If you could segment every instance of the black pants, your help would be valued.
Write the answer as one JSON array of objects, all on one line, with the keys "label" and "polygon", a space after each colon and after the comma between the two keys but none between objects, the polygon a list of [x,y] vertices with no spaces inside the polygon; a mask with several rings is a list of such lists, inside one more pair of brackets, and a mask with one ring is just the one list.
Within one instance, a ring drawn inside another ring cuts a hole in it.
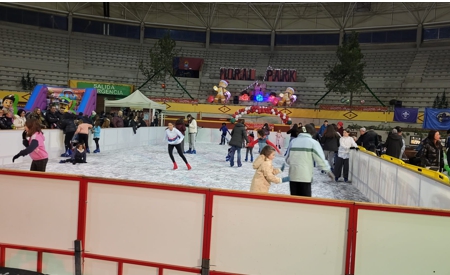
[{"label": "black pants", "polygon": [[345,159],[338,157],[337,156],[336,160],[334,172],[336,178],[340,178],[341,177],[342,167],[343,169],[343,174],[344,180],[347,179],[348,179],[349,169],[349,159]]},{"label": "black pants", "polygon": [[73,137],[75,132],[66,132],[64,140],[65,147],[66,151],[70,149],[71,149],[71,143],[70,143]]},{"label": "black pants", "polygon": [[250,152],[251,159],[253,159],[253,154],[252,150],[253,152],[253,147],[246,147],[246,158],[244,159],[248,160],[248,156]]},{"label": "black pants", "polygon": [[94,138],[95,143],[96,145],[96,149],[100,148],[99,147],[99,143],[97,142],[99,142],[99,138]]},{"label": "black pants", "polygon": [[30,171],[39,171],[44,172],[46,171],[46,167],[48,160],[48,158],[40,160],[33,160],[31,164]]},{"label": "black pants", "polygon": [[83,143],[84,144],[86,149],[88,150],[89,149],[88,142],[88,134],[83,134],[79,133],[78,136],[79,143]]},{"label": "black pants", "polygon": [[168,146],[169,155],[173,163],[175,163],[175,160],[173,154],[173,148],[176,148],[177,151],[180,156],[186,164],[188,163],[185,157],[181,148],[181,144],[171,145],[170,143]]},{"label": "black pants", "polygon": [[298,196],[312,197],[311,196],[312,192],[311,191],[311,182],[300,182],[290,181],[290,191],[291,195]]}]

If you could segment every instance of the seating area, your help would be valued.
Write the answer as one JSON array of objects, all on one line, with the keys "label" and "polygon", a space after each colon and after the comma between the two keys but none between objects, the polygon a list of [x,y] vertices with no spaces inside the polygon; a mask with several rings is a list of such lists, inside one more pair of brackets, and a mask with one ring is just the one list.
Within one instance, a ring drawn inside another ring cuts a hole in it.
[{"label": "seating area", "polygon": [[[67,32],[55,30],[41,30],[2,25],[0,29],[0,89],[9,90],[21,90],[20,78],[28,72],[36,79],[38,83],[61,86],[67,85],[70,79],[132,84],[139,88],[146,80],[139,70],[139,63],[142,59],[145,65],[149,62],[148,50],[153,46],[154,40],[145,40],[142,45],[139,40],[75,33],[69,38]],[[296,89],[298,99],[294,107],[311,108],[327,91],[323,81],[323,76],[328,70],[328,66],[336,62],[335,51],[278,51],[274,53],[260,50],[255,51],[232,49],[209,49],[182,46],[180,50],[180,56],[204,58],[204,64],[199,79],[177,77],[178,80],[194,98],[204,102],[211,95],[215,95],[212,87],[218,84],[220,67],[244,68],[255,68],[257,77],[264,77],[267,67],[297,70],[298,83],[267,82],[267,93],[274,92],[278,94],[290,86]],[[366,82],[379,99],[387,105],[391,99],[402,100],[403,106],[420,108],[431,106],[437,93],[442,93],[447,81],[450,81],[450,49],[441,47],[435,48],[430,47],[418,49],[397,49],[363,50],[366,65],[365,72]],[[170,77],[165,82],[165,90],[160,83],[143,85],[142,92],[152,97],[164,97],[189,98],[180,85]],[[253,81],[235,81],[231,80],[229,89],[234,97],[250,85]],[[364,93],[355,97],[355,103],[364,100],[366,105],[379,105],[378,101],[366,90]],[[332,92],[318,104],[341,104],[342,96]]]},{"label": "seating area", "polygon": [[429,56],[424,73],[423,74],[423,78],[429,80],[450,80],[450,49],[441,49],[439,50],[429,50]]}]

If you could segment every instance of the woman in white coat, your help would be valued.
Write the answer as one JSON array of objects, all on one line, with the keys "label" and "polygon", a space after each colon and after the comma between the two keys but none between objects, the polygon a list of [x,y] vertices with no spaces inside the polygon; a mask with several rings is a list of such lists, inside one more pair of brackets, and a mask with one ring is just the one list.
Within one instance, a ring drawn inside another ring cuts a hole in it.
[{"label": "woman in white coat", "polygon": [[18,114],[14,116],[14,121],[13,121],[15,128],[16,129],[20,130],[24,130],[25,125],[26,121],[26,114],[25,110],[21,109],[19,109],[17,113]]}]

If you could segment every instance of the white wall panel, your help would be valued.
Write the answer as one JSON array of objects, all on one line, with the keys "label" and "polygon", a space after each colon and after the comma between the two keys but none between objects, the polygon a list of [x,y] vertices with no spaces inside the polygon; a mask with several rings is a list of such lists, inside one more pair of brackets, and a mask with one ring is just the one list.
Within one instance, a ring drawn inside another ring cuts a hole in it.
[{"label": "white wall panel", "polygon": [[450,269],[450,262],[448,259],[448,247],[450,247],[450,239],[448,236],[448,228],[450,228],[450,217],[429,216],[423,215],[365,210],[359,210],[358,219],[355,267],[355,274],[373,275],[386,274],[405,274],[412,275],[435,274],[447,274]]},{"label": "white wall panel", "polygon": [[83,275],[110,275],[117,274],[118,266],[119,265],[115,262],[98,260],[96,259],[85,258],[84,261],[84,270]]},{"label": "white wall panel", "polygon": [[201,260],[204,204],[204,195],[152,189],[89,183],[86,243],[86,250],[95,254],[105,255],[186,266],[200,266]]},{"label": "white wall panel", "polygon": [[150,267],[135,265],[127,264],[123,264],[123,275],[158,275],[158,273],[159,269],[154,267]]},{"label": "white wall panel", "polygon": [[42,273],[46,274],[57,275],[75,275],[74,262],[74,256],[56,254],[50,253],[43,253]]},{"label": "white wall panel", "polygon": [[[410,206],[419,206],[420,188],[420,182],[421,176],[409,170],[403,168],[397,169],[397,179],[396,177],[397,184],[396,199],[395,204],[405,205]],[[390,169],[396,169],[397,167],[391,165]]]},{"label": "white wall panel", "polygon": [[0,220],[3,221],[0,227],[0,243],[7,243],[67,250],[73,246],[73,242],[77,236],[78,197],[79,185],[78,181],[66,181],[62,180],[2,175],[2,179],[0,185]]},{"label": "white wall panel", "polygon": [[6,256],[5,261],[5,267],[16,268],[33,271],[37,271],[37,252],[24,250],[8,249],[6,249],[5,256]]},{"label": "white wall panel", "polygon": [[348,208],[343,208],[292,203],[214,196],[214,203],[211,248],[211,265],[214,270],[247,274],[306,274],[313,275],[336,274],[344,274],[344,266],[346,242],[346,231],[348,220]]}]

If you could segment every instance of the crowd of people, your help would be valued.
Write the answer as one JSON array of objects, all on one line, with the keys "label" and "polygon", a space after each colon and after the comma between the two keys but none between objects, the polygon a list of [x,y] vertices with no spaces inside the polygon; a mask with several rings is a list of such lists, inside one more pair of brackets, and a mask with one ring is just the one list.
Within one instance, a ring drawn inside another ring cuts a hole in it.
[{"label": "crowd of people", "polygon": [[[242,167],[241,152],[242,148],[246,148],[245,161],[253,162],[255,174],[249,191],[256,192],[268,192],[271,183],[289,182],[291,195],[311,196],[311,184],[313,180],[313,168],[317,167],[332,180],[338,182],[342,177],[344,182],[349,182],[349,158],[351,149],[358,150],[358,145],[370,151],[381,153],[400,159],[405,151],[405,144],[400,127],[395,127],[389,134],[384,145],[377,133],[372,129],[361,128],[359,138],[352,136],[350,130],[343,127],[343,123],[330,124],[325,120],[317,133],[314,124],[294,124],[286,134],[290,134],[290,141],[285,154],[285,163],[289,165],[289,176],[281,178],[275,176],[284,170],[285,164],[280,168],[274,168],[272,164],[276,152],[281,155],[284,137],[280,130],[275,134],[277,143],[273,144],[269,139],[270,129],[267,123],[260,129],[256,130],[256,139],[253,132],[248,130],[244,119],[238,119],[231,133],[224,122],[220,128],[221,135],[220,145],[230,145],[226,159],[232,168],[235,164],[235,154],[237,167]],[[23,144],[26,148],[13,157],[13,162],[19,157],[28,155],[32,158],[31,171],[45,171],[48,158],[44,143],[45,138],[41,129],[61,129],[65,136],[64,141],[65,151],[60,157],[70,157],[60,163],[87,163],[86,154],[91,152],[88,143],[88,136],[91,131],[96,147],[93,153],[100,153],[99,139],[102,128],[117,127],[131,127],[135,134],[138,128],[147,126],[141,112],[121,111],[109,114],[92,112],[90,116],[81,114],[76,115],[68,112],[61,114],[55,106],[52,106],[44,113],[38,108],[28,114],[21,108],[12,119],[10,111],[0,110],[0,126],[8,125],[9,129],[23,130]],[[173,169],[179,169],[172,152],[175,148],[189,171],[192,168],[184,154],[197,154],[195,141],[198,130],[197,122],[193,116],[188,115],[186,121],[182,117],[174,123],[169,123],[165,131],[164,139],[167,143],[169,156],[173,163]],[[441,143],[439,131],[430,131],[427,138],[422,143],[417,156],[420,160],[420,165],[441,172],[444,165],[444,148]],[[184,151],[184,141],[187,130],[189,150]],[[259,150],[254,162],[253,147],[258,144]],[[230,139],[226,138],[229,133]]]}]

